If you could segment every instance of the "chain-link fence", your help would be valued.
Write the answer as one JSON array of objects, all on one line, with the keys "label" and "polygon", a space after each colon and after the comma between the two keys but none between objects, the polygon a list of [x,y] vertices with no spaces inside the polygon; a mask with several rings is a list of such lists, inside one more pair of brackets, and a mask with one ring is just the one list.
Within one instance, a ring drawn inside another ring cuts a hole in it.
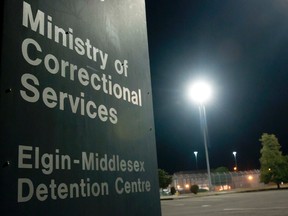
[{"label": "chain-link fence", "polygon": [[[213,189],[217,191],[234,189],[239,188],[248,188],[259,187],[263,185],[263,183],[260,183],[260,170],[251,170],[249,171],[232,172],[222,173],[211,173],[211,180]],[[189,191],[191,185],[198,185],[200,189],[208,189],[208,177],[207,173],[180,172],[173,174],[172,182],[172,186],[174,186],[177,190],[182,191]]]}]

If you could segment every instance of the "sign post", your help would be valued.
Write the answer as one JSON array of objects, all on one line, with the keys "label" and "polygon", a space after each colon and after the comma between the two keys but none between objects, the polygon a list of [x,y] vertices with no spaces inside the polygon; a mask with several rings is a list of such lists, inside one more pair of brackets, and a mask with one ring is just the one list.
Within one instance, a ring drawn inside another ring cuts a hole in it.
[{"label": "sign post", "polygon": [[1,165],[0,189],[1,193],[1,214],[6,215],[83,215],[161,215],[159,197],[151,89],[145,10],[144,0],[71,0],[67,1],[49,0],[5,0],[4,5],[4,12],[2,24],[1,61],[1,147],[0,155]]}]

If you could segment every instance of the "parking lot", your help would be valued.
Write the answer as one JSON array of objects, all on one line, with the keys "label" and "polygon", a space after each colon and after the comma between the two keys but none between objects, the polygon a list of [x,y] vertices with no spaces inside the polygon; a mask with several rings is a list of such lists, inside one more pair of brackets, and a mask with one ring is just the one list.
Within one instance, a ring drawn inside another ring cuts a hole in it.
[{"label": "parking lot", "polygon": [[274,216],[288,215],[288,190],[273,190],[271,191],[248,192],[242,193],[230,193],[218,195],[205,196],[201,196],[187,197],[183,199],[161,200],[162,216],[178,216],[203,215],[208,216],[237,215]]}]

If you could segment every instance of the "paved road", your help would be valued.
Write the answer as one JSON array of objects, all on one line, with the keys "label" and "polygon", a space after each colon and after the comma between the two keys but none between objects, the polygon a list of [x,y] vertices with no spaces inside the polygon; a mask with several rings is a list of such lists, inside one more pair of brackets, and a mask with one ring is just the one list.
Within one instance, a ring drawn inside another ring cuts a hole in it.
[{"label": "paved road", "polygon": [[182,199],[170,200],[161,201],[162,212],[162,216],[188,216],[192,215],[199,216],[203,215],[208,216],[225,216],[230,215],[237,216],[242,215],[257,216],[288,216],[288,190],[280,190],[278,191],[264,191],[260,192],[238,193],[232,193],[219,195],[196,197]]}]

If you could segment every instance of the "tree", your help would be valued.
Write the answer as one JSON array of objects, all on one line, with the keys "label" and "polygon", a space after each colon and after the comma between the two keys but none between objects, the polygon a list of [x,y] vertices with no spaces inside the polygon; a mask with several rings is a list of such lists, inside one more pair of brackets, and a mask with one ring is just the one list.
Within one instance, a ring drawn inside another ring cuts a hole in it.
[{"label": "tree", "polygon": [[226,167],[223,166],[219,167],[212,171],[215,173],[228,173],[229,171],[230,170]]},{"label": "tree", "polygon": [[158,169],[159,185],[159,187],[163,189],[168,187],[169,185],[172,181],[172,176],[169,175],[166,171],[162,169]]},{"label": "tree", "polygon": [[192,193],[197,194],[199,190],[199,186],[197,185],[191,185],[190,190]]},{"label": "tree", "polygon": [[263,133],[260,140],[262,145],[260,162],[261,166],[260,171],[260,181],[265,183],[266,185],[270,182],[272,182],[276,183],[278,188],[280,188],[281,181],[282,182],[286,182],[288,179],[288,160],[287,156],[283,156],[281,150],[280,152],[281,147],[276,136],[273,134],[271,134]]},{"label": "tree", "polygon": [[174,186],[172,186],[171,189],[171,195],[174,195],[176,192],[176,190]]}]

